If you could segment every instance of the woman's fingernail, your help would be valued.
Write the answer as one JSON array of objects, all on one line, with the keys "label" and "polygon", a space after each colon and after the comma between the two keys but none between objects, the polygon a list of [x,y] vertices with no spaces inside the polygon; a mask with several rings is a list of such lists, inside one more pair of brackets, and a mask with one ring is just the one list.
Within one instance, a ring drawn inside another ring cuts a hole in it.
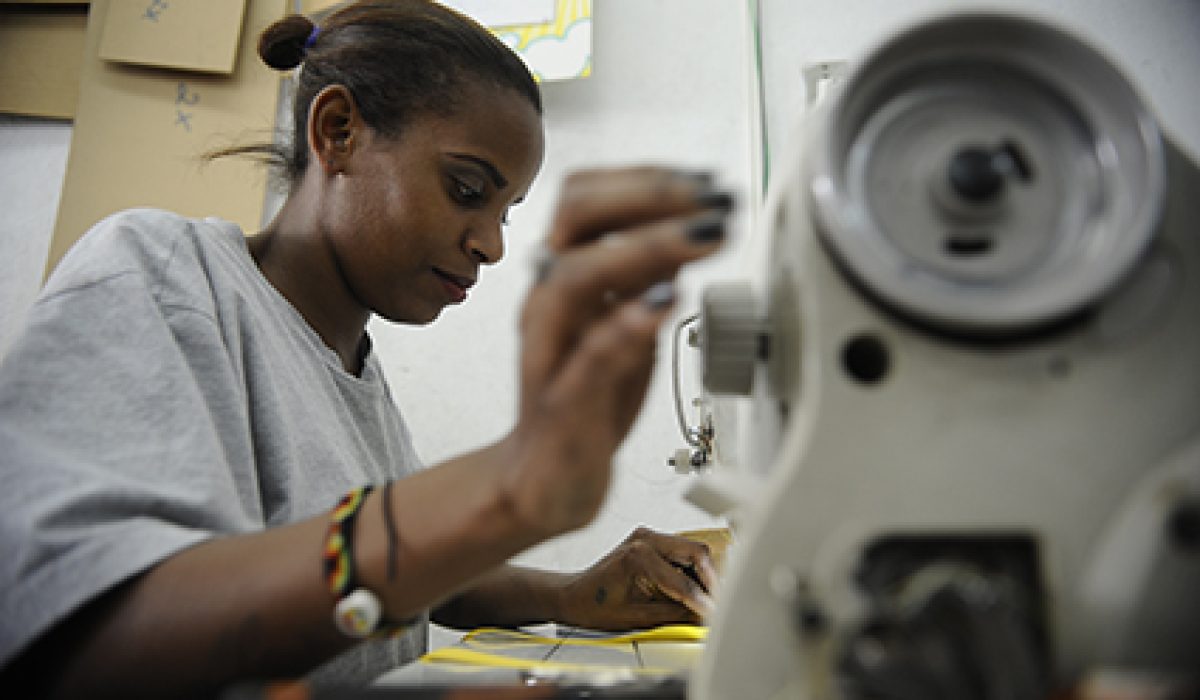
[{"label": "woman's fingernail", "polygon": [[642,296],[642,303],[652,310],[659,310],[667,307],[674,303],[676,298],[676,293],[673,281],[664,281],[651,286]]},{"label": "woman's fingernail", "polygon": [[692,221],[687,227],[687,236],[691,242],[698,244],[706,244],[720,241],[724,239],[726,232],[726,222],[724,216],[706,216]]},{"label": "woman's fingernail", "polygon": [[730,212],[736,207],[736,198],[733,193],[727,190],[713,189],[707,189],[697,195],[696,200],[699,205],[705,208],[718,210],[724,212]]}]

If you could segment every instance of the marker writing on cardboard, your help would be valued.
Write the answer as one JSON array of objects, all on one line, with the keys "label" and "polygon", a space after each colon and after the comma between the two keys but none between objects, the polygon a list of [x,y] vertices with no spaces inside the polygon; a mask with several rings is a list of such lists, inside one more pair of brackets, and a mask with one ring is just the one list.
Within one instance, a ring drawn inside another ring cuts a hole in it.
[{"label": "marker writing on cardboard", "polygon": [[169,8],[169,4],[164,0],[152,0],[143,13],[142,19],[157,22],[162,12]]},{"label": "marker writing on cardboard", "polygon": [[193,114],[183,109],[184,106],[191,106],[197,104],[200,100],[200,95],[194,91],[190,91],[186,83],[181,81],[177,86],[177,93],[175,102],[176,106],[176,117],[175,124],[181,126],[190,133],[191,129],[191,118]]}]

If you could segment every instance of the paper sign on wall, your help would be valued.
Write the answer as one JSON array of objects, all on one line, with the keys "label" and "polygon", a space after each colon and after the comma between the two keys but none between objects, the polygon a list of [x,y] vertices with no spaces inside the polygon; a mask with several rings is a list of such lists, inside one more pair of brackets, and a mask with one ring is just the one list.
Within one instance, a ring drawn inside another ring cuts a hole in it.
[{"label": "paper sign on wall", "polygon": [[515,27],[501,27],[493,30],[497,36],[521,56],[539,81],[552,81],[590,76],[592,63],[592,0],[556,0],[554,21],[543,24]]},{"label": "paper sign on wall", "polygon": [[453,8],[473,18],[478,22],[491,28],[551,23],[555,19],[556,0],[441,0],[442,4]]},{"label": "paper sign on wall", "polygon": [[99,54],[105,60],[204,72],[230,74],[234,68],[247,0],[209,0],[186,2],[175,0],[110,0],[104,22]]},{"label": "paper sign on wall", "polygon": [[[592,0],[444,0],[444,4],[456,8],[487,26],[523,59],[539,81],[551,81],[590,76],[592,40]],[[299,0],[299,8],[306,14],[319,16],[344,4],[344,0]]]}]

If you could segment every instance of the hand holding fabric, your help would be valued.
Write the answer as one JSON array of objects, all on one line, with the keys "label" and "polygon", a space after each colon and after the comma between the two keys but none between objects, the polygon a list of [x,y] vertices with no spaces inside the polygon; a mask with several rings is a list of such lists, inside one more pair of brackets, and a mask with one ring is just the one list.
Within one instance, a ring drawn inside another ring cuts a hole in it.
[{"label": "hand holding fabric", "polygon": [[702,624],[712,611],[717,575],[707,545],[691,540],[639,527],[621,544],[591,567],[569,579],[564,588],[562,621],[576,626],[605,630],[643,629],[671,623]]}]

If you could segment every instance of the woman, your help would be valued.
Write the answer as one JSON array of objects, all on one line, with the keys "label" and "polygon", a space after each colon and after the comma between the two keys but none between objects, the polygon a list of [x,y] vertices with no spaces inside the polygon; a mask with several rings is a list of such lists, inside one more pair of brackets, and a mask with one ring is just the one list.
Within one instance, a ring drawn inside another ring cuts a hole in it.
[{"label": "woman", "polygon": [[710,254],[720,244],[730,200],[699,175],[649,168],[581,173],[566,180],[547,240],[549,256],[523,308],[519,417],[510,434],[486,448],[422,470],[364,331],[371,313],[399,323],[425,324],[466,297],[481,268],[502,258],[505,211],[525,195],[542,161],[539,91],[519,59],[478,25],[424,0],[376,0],[353,4],[315,27],[304,17],[285,18],[264,32],[259,53],[272,67],[299,70],[292,149],[279,152],[290,184],[288,200],[268,228],[249,238],[229,222],[144,210],[121,213],[97,225],[60,264],[0,371],[4,622],[0,654],[7,689],[33,683],[46,695],[204,695],[242,679],[315,674],[319,679],[360,682],[421,653],[427,617],[456,626],[554,621],[612,629],[700,619],[715,578],[704,546],[641,530],[585,573],[555,574],[507,566],[505,560],[536,543],[587,524],[599,509],[611,476],[611,457],[636,417],[651,372],[656,334],[672,300],[670,281],[682,265]]}]

